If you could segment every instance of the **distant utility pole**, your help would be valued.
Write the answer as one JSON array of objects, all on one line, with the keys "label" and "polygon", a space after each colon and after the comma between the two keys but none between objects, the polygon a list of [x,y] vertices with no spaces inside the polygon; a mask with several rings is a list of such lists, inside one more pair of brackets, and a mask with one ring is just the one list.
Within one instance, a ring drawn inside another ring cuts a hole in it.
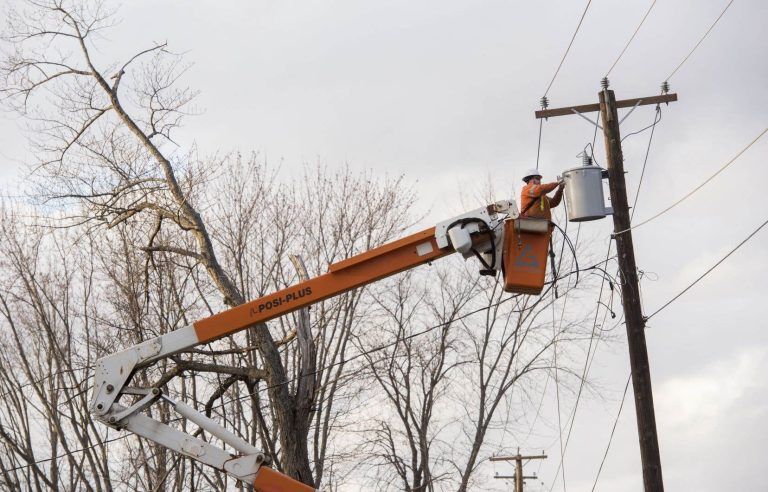
[{"label": "distant utility pole", "polygon": [[[613,91],[608,89],[608,80],[604,77],[598,103],[594,104],[546,110],[546,99],[541,100],[544,109],[535,113],[537,119],[574,114],[581,116],[601,128],[604,133],[611,200],[613,209],[614,234],[622,283],[622,301],[626,325],[643,474],[645,492],[663,492],[663,484],[646,341],[644,332],[645,322],[640,301],[639,284],[633,246],[628,202],[624,174],[623,157],[617,109],[631,107],[633,111],[637,106],[677,101],[677,94],[667,94],[668,86],[666,82],[662,85],[662,95],[620,101],[616,101]],[[601,127],[581,113],[600,111],[603,126]]]},{"label": "distant utility pole", "polygon": [[521,456],[519,449],[517,455],[509,456],[503,456],[491,457],[489,461],[515,461],[516,470],[515,471],[515,475],[511,476],[503,475],[495,475],[494,479],[509,479],[511,478],[515,480],[515,492],[523,492],[523,479],[537,479],[536,475],[530,476],[523,476],[522,463],[523,460],[538,459],[544,459],[548,457],[545,454],[528,456]]}]

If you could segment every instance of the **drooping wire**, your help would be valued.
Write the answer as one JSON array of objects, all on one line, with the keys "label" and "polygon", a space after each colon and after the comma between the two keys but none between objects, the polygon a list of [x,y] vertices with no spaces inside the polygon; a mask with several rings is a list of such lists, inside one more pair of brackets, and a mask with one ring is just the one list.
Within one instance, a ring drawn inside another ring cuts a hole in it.
[{"label": "drooping wire", "polygon": [[541,149],[542,131],[544,118],[540,118],[540,122],[538,138],[538,142],[536,160],[536,168],[537,172],[539,170],[540,150]]},{"label": "drooping wire", "polygon": [[636,135],[645,131],[649,129],[653,129],[661,120],[661,114],[660,107],[661,106],[657,105],[657,111],[654,117],[654,122],[651,124],[639,130],[630,133],[626,135],[621,138],[621,143],[628,137]]},{"label": "drooping wire", "polygon": [[106,444],[127,438],[133,434],[125,434],[118,437],[101,441],[93,445],[69,451],[60,455],[53,457],[41,459],[27,464],[8,469],[7,472],[9,473],[36,465],[56,460],[82,452],[87,451]]},{"label": "drooping wire", "polygon": [[[564,446],[563,439],[563,429],[561,416],[562,414],[560,396],[560,389],[558,372],[557,351],[557,339],[562,330],[562,324],[569,295],[571,291],[570,277],[568,283],[563,301],[559,322],[555,329],[555,302],[552,303],[553,327],[554,336],[553,343],[554,358],[553,359],[554,368],[558,422],[560,454],[560,466],[558,471],[561,472],[564,490],[566,490],[566,481],[565,474],[564,455],[567,444],[567,439]],[[554,227],[560,231],[563,237],[558,265],[558,271],[563,259],[563,252],[566,244],[568,245],[573,256],[575,270],[578,271],[578,258],[575,247],[567,234],[568,221],[564,229],[553,222]],[[577,273],[573,289],[578,284],[579,276]],[[567,206],[564,201],[565,214],[567,218]],[[577,235],[577,243],[580,232],[580,223]],[[556,280],[557,274],[553,271]]]},{"label": "drooping wire", "polygon": [[629,46],[632,42],[658,0],[653,0],[651,4],[643,17],[641,21],[628,41],[608,71],[605,75],[607,78],[624,54]]},{"label": "drooping wire", "polygon": [[[645,318],[646,321],[654,316],[667,307],[700,281],[710,273],[759,232],[762,228],[768,224],[768,220],[766,220],[735,247],[693,282],[653,313]],[[601,471],[603,467],[609,451],[619,418],[621,414],[627,394],[629,383],[631,380],[631,372],[630,373],[624,391],[620,405],[608,442],[606,449],[597,473],[593,486],[591,490],[594,491],[600,476]]]},{"label": "drooping wire", "polygon": [[628,391],[629,384],[631,380],[631,371],[626,383],[620,405],[611,431],[606,449],[601,462],[591,491],[594,492],[597,485],[598,481],[609,451],[617,426],[620,416],[622,412]]},{"label": "drooping wire", "polygon": [[[42,382],[68,372],[74,372],[84,370],[88,370],[93,369],[94,365],[87,365],[85,366],[63,369],[41,377],[33,381],[22,384],[12,390],[19,390],[24,388],[42,383]],[[0,395],[0,399],[3,399],[11,393],[7,392]],[[87,375],[86,378],[92,377],[92,375]]]},{"label": "drooping wire", "polygon": [[[515,298],[519,297],[519,295],[514,295],[497,302],[469,312],[455,318],[450,321],[431,326],[419,332],[404,337],[400,337],[393,342],[388,343],[360,353],[343,361],[333,363],[313,371],[282,382],[260,388],[257,394],[276,387],[289,384],[298,380],[298,378],[316,374],[334,367],[341,364],[350,362],[365,355],[386,349],[403,341],[420,336],[436,329],[455,322],[480,312],[486,311]],[[132,434],[128,434],[109,440],[103,441],[90,446],[70,451],[54,457],[37,460],[35,462],[9,469],[8,473],[34,465],[69,456],[95,448],[102,445],[129,437]],[[252,397],[253,392],[210,408],[220,408],[236,401]],[[538,301],[532,306],[520,311],[530,309],[540,302]],[[181,420],[181,417],[168,421],[173,422]],[[552,282],[550,282],[550,289]]]},{"label": "drooping wire", "polygon": [[699,185],[671,205],[649,218],[627,229],[614,233],[614,235],[622,234],[638,228],[652,221],[666,213],[694,194],[702,188],[732,164],[754,144],[768,131],[768,126],[762,132],[732,158],[721,167],[712,175]]},{"label": "drooping wire", "polygon": [[[585,372],[582,376],[580,387],[572,413],[568,420],[571,422],[569,432],[566,438],[565,446],[562,446],[562,430],[560,430],[561,450],[561,456],[558,468],[555,473],[555,477],[549,490],[553,490],[557,478],[556,477],[563,465],[564,459],[564,452],[567,448],[577,408],[588,368],[589,357],[594,339],[597,325],[597,319],[599,314],[602,295],[605,279],[603,274],[601,282],[600,292],[598,296],[597,307],[588,350],[585,362]],[[589,147],[591,160],[597,165],[597,161],[594,155],[598,125],[595,126],[592,143],[587,143],[585,150]],[[564,239],[567,239],[577,265],[577,257],[575,247],[570,241],[565,231],[561,229]],[[606,258],[602,263],[606,263],[609,259],[611,247],[611,243],[609,242]],[[576,244],[578,244],[582,223],[578,224]],[[564,301],[563,312],[564,311],[570,289],[566,293]],[[597,124],[599,125],[601,114],[597,114]],[[562,259],[562,247],[561,249],[561,261]],[[558,418],[560,412],[558,407]],[[561,323],[562,319],[563,314],[561,314]],[[576,266],[577,271],[579,266]]]},{"label": "drooping wire", "polygon": [[732,4],[734,0],[730,0],[729,2],[723,10],[709,28],[685,57],[678,65],[664,80],[669,81],[685,63],[699,46],[712,30]]},{"label": "drooping wire", "polygon": [[[252,397],[256,393],[261,393],[277,387],[290,384],[302,377],[314,375],[339,365],[348,363],[356,359],[398,344],[403,341],[415,338],[480,312],[486,311],[521,296],[517,294],[503,299],[497,302],[466,313],[449,321],[430,326],[419,332],[414,333],[404,337],[400,337],[396,340],[373,348],[355,355],[345,360],[336,362],[310,372],[289,379],[285,381],[262,387],[257,392],[251,393],[211,407],[213,409],[221,408],[234,402]],[[102,441],[93,445],[69,451],[58,456],[42,459],[7,470],[8,473],[42,463],[63,458],[132,436],[132,434],[126,434],[115,438]],[[555,282],[579,273],[579,272],[570,271],[556,279],[544,283],[549,286],[541,295],[539,299],[530,306],[512,312],[524,312],[535,308],[549,291]],[[580,271],[590,271],[599,267],[604,262],[600,262]],[[180,418],[171,419],[169,423],[181,420]]]},{"label": "drooping wire", "polygon": [[[573,409],[569,418],[570,424],[561,455],[561,459],[555,472],[555,476],[550,487],[550,492],[553,490],[556,482],[556,476],[564,465],[564,454],[567,449],[574,424],[576,414],[585,382],[591,365],[589,356],[595,339],[595,333],[597,330],[597,322],[600,310],[600,300],[602,297],[606,276],[602,276],[600,291],[598,297],[598,305],[595,313],[595,317],[590,338],[590,342],[580,383]],[[609,262],[612,242],[609,243],[606,259],[601,264]],[[595,351],[597,346],[595,343]]]},{"label": "drooping wire", "polygon": [[711,267],[690,284],[650,315],[645,318],[646,321],[650,319],[667,307],[679,298],[715,269],[734,253],[751,239],[764,227],[768,224],[768,220],[766,220],[735,247],[719,260]]},{"label": "drooping wire", "polygon": [[[654,123],[652,124],[651,131],[645,156],[639,180],[634,199],[630,216],[630,225],[636,210],[636,205],[638,201],[641,188],[651,147],[656,124],[660,123],[661,117],[661,110],[660,105],[656,105],[656,114],[654,118]],[[658,120],[656,117],[658,114]]]},{"label": "drooping wire", "polygon": [[553,354],[554,378],[556,391],[557,417],[559,437],[560,464],[559,468],[562,478],[564,491],[566,488],[565,469],[564,460],[564,454],[565,452],[563,440],[563,427],[561,418],[562,410],[561,412],[560,389],[558,373],[557,350],[557,340],[559,337],[559,333],[557,332],[555,320],[555,304],[553,301],[552,306],[552,313],[553,321],[552,325],[553,333]]},{"label": "drooping wire", "polygon": [[592,0],[588,0],[575,31],[563,56],[548,86],[545,92],[544,96],[547,96],[567,56],[572,46],[576,36],[581,26],[587,12],[590,6]]}]

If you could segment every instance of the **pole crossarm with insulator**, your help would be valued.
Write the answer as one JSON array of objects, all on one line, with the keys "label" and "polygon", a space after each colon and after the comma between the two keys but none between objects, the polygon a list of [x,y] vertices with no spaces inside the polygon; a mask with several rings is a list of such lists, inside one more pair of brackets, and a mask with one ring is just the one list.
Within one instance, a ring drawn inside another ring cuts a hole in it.
[{"label": "pole crossarm with insulator", "polygon": [[505,475],[495,475],[494,478],[499,479],[514,479],[515,483],[515,492],[523,492],[523,479],[538,479],[538,476],[524,476],[522,468],[523,460],[542,459],[548,458],[545,454],[524,456],[520,454],[518,449],[518,454],[509,456],[495,456],[488,459],[492,462],[501,461],[515,461],[515,474],[507,476]]}]

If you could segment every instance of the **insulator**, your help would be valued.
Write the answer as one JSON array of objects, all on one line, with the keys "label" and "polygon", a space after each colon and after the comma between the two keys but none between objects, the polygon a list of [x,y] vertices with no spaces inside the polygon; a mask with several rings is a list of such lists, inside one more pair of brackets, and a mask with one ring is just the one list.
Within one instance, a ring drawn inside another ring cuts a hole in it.
[{"label": "insulator", "polygon": [[667,94],[669,92],[670,88],[668,81],[664,81],[661,85],[661,90],[663,94]]},{"label": "insulator", "polygon": [[582,157],[582,162],[584,166],[587,166],[592,165],[592,159],[590,155],[589,155],[585,152],[583,152]]},{"label": "insulator", "polygon": [[603,77],[601,80],[601,86],[603,90],[604,90],[608,89],[609,85],[609,80],[607,77]]},{"label": "insulator", "polygon": [[545,96],[543,96],[540,101],[540,102],[542,109],[547,109],[549,104],[548,98]]}]

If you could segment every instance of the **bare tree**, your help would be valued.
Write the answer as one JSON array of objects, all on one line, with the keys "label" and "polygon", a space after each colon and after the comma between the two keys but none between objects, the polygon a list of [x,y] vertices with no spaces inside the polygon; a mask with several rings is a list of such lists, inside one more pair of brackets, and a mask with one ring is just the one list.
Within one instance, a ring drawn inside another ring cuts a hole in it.
[{"label": "bare tree", "polygon": [[[428,277],[417,275],[402,276],[391,282],[389,291],[377,297],[380,318],[377,338],[368,340],[364,349],[369,370],[383,396],[371,391],[369,397],[375,400],[378,410],[361,429],[360,445],[378,488],[400,490],[475,490],[486,479],[476,476],[477,467],[487,460],[489,450],[503,449],[504,444],[488,436],[491,432],[508,427],[535,404],[542,390],[540,384],[555,368],[553,347],[561,342],[570,352],[588,337],[583,319],[553,324],[550,314],[556,299],[550,287],[539,297],[504,294],[496,282],[478,279],[475,272],[461,266],[458,260],[446,260],[448,264],[428,272]],[[564,383],[579,383],[575,361],[567,362],[561,357],[559,370]],[[563,282],[561,295],[567,295],[574,286]]]},{"label": "bare tree", "polygon": [[[108,446],[116,437],[93,425],[87,413],[87,370],[100,357],[294,283],[303,276],[324,273],[329,265],[393,239],[413,224],[414,191],[401,179],[307,166],[300,182],[284,184],[260,156],[232,154],[201,158],[194,149],[178,150],[173,132],[191,109],[195,92],[183,86],[184,62],[163,44],[146,47],[122,63],[102,62],[95,47],[102,33],[113,25],[113,12],[102,3],[32,0],[9,14],[4,39],[7,54],[0,64],[4,101],[28,121],[38,158],[32,175],[41,204],[35,210],[49,228],[34,228],[9,215],[3,216],[0,296],[1,354],[0,388],[8,397],[0,401],[0,483],[8,488],[92,490],[131,489],[218,490],[243,486],[159,447],[131,437]],[[158,385],[193,404],[272,455],[278,468],[307,484],[342,484],[365,463],[377,470],[373,478],[398,489],[425,490],[453,486],[466,491],[488,445],[487,433],[511,407],[510,395],[520,382],[554,367],[547,354],[555,340],[566,340],[580,325],[567,323],[555,332],[539,318],[553,299],[505,298],[494,283],[481,282],[453,261],[449,269],[463,271],[460,275],[429,268],[430,282],[421,274],[402,275],[387,283],[351,291],[299,312],[171,358],[134,376],[145,386]],[[157,418],[209,439],[193,425],[173,417],[162,403],[152,410]],[[463,316],[471,309],[483,309],[483,321]],[[363,420],[358,417],[382,408],[390,412]]]},{"label": "bare tree", "polygon": [[[36,173],[48,197],[73,201],[81,206],[83,223],[100,222],[107,227],[113,228],[133,218],[156,223],[155,230],[145,237],[144,250],[150,253],[166,252],[192,259],[205,270],[227,306],[243,304],[246,298],[220,263],[207,223],[196,206],[201,174],[184,163],[173,163],[163,151],[195,93],[177,86],[183,71],[179,58],[169,52],[164,44],[143,49],[123,63],[101,67],[93,55],[94,40],[112,25],[112,12],[102,3],[52,1],[27,1],[26,10],[11,11],[4,39],[15,50],[3,61],[0,71],[4,78],[3,93],[11,104],[33,122],[40,159]],[[267,383],[270,407],[279,438],[282,455],[280,463],[285,472],[307,483],[314,483],[306,451],[306,425],[297,425],[303,416],[297,415],[295,397],[289,390],[285,365],[278,350],[278,345],[264,325],[260,324],[249,330],[249,336],[258,348],[259,377]],[[191,248],[182,247],[172,242],[156,243],[159,233],[170,229],[179,236],[190,239]]]},{"label": "bare tree", "polygon": [[104,446],[104,429],[97,428],[88,417],[88,372],[94,359],[88,341],[94,327],[87,314],[93,308],[94,274],[93,264],[67,252],[72,237],[62,234],[51,237],[30,228],[23,228],[15,214],[3,209],[0,224],[0,261],[2,276],[0,280],[0,387],[0,449],[0,484],[6,489],[55,490],[61,488],[72,490],[112,490],[113,473]]}]

